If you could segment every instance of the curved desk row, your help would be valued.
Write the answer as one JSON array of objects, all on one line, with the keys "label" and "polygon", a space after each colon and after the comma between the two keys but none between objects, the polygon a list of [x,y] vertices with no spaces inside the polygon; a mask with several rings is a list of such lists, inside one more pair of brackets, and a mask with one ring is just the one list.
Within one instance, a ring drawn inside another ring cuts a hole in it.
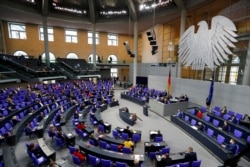
[{"label": "curved desk row", "polygon": [[[246,139],[240,138],[235,137],[232,132],[233,132],[231,128],[231,132],[223,131],[224,130],[219,130],[218,127],[215,126],[211,123],[213,122],[208,122],[203,119],[200,119],[190,113],[186,112],[183,113],[183,114],[188,116],[192,119],[196,120],[198,123],[198,121],[203,122],[201,123],[207,127],[205,128],[209,128],[213,130],[214,132],[214,136],[218,136],[216,135],[221,134],[224,138],[225,136],[225,141],[230,141],[230,140],[232,137],[239,146],[239,151],[241,151],[247,146]],[[249,153],[244,156],[249,159],[250,159],[250,153]],[[245,135],[245,136],[250,134],[248,133],[246,134]],[[223,123],[222,121],[221,124]]]},{"label": "curved desk row", "polygon": [[63,118],[61,119],[60,124],[62,126],[66,124],[66,123],[73,114],[73,113],[79,105],[80,104],[72,104],[72,102],[68,102],[70,103],[67,103],[67,105],[73,105],[65,111],[62,115]]},{"label": "curved desk row", "polygon": [[134,160],[138,158],[141,164],[144,160],[144,155],[132,154],[130,154],[120,153],[108,150],[102,149],[101,148],[90,145],[87,145],[81,141],[77,142],[77,143],[79,146],[80,150],[84,151],[86,154],[90,154],[96,156],[100,158],[109,159],[107,160],[112,160],[114,162],[124,162],[131,166],[134,164]]},{"label": "curved desk row", "polygon": [[120,139],[117,139],[109,136],[103,135],[101,135],[98,137],[100,141],[104,141],[110,144],[124,145],[124,140]]},{"label": "curved desk row", "polygon": [[135,124],[135,120],[134,122],[131,118],[130,120],[131,113],[128,113],[121,109],[119,109],[119,115],[122,120],[128,124],[132,126]]},{"label": "curved desk row", "polygon": [[171,121],[188,133],[191,136],[204,146],[213,154],[217,157],[217,159],[223,162],[227,159],[228,159],[231,153],[232,152],[226,149],[221,147],[216,141],[216,140],[206,135],[206,133],[200,131],[193,128],[189,125],[183,120],[175,116],[171,115]]},{"label": "curved desk row", "polygon": [[135,97],[130,96],[126,94],[124,93],[126,92],[122,92],[121,94],[121,98],[124,99],[125,99],[138,104],[140,105],[144,105],[145,102],[141,99],[139,99]]}]

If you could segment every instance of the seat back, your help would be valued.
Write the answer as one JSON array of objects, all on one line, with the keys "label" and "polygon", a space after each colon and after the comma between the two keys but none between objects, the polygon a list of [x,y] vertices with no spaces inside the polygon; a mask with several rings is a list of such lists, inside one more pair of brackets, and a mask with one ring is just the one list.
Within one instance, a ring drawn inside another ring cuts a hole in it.
[{"label": "seat back", "polygon": [[104,167],[112,167],[113,165],[111,160],[101,159],[100,162],[101,162],[101,166]]},{"label": "seat back", "polygon": [[189,122],[189,116],[185,115],[184,120],[187,122]]},{"label": "seat back", "polygon": [[211,117],[206,115],[204,118],[205,121],[210,122]]},{"label": "seat back", "polygon": [[123,153],[131,154],[132,153],[131,148],[127,147],[123,147],[122,150]]},{"label": "seat back", "polygon": [[90,154],[88,154],[88,163],[91,165],[95,165],[99,164],[99,162],[100,160],[96,157]]},{"label": "seat back", "polygon": [[129,136],[128,137],[128,133],[122,133],[122,140],[127,140]]},{"label": "seat back", "polygon": [[220,111],[220,107],[219,106],[215,106],[213,110],[214,111]]},{"label": "seat back", "polygon": [[119,139],[119,134],[117,130],[112,130],[112,133],[113,137],[117,139],[118,137]]},{"label": "seat back", "polygon": [[81,165],[81,161],[79,157],[76,157],[76,156],[72,154],[72,157],[74,164]]},{"label": "seat back", "polygon": [[208,128],[207,130],[207,134],[209,137],[213,137],[214,133],[214,131],[212,129]]},{"label": "seat back", "polygon": [[110,147],[112,151],[114,151],[118,152],[118,145],[116,144],[110,144]]},{"label": "seat back", "polygon": [[128,165],[127,164],[123,162],[118,162],[117,160],[116,165],[116,167],[127,167]]},{"label": "seat back", "polygon": [[223,135],[218,134],[217,137],[217,139],[216,139],[219,144],[223,144],[225,140],[225,137],[221,136]]},{"label": "seat back", "polygon": [[223,117],[224,120],[228,120],[232,117],[228,114],[224,114]]},{"label": "seat back", "polygon": [[195,109],[191,109],[190,112],[192,115],[195,115],[196,113]]},{"label": "seat back", "polygon": [[70,152],[70,154],[73,154],[76,149],[75,147],[69,145],[68,148]]},{"label": "seat back", "polygon": [[104,149],[107,149],[107,142],[103,141],[100,141],[100,147]]},{"label": "seat back", "polygon": [[184,162],[186,163],[179,163],[179,167],[189,167],[189,162]]},{"label": "seat back", "polygon": [[234,136],[238,138],[241,138],[243,133],[243,132],[240,131],[236,129],[234,131]]},{"label": "seat back", "polygon": [[194,126],[196,126],[197,122],[195,119],[192,119],[191,121],[191,125]]},{"label": "seat back", "polygon": [[105,129],[103,125],[98,125],[98,128],[99,132],[104,133],[105,131]]},{"label": "seat back", "polygon": [[220,122],[218,120],[214,119],[213,118],[213,122],[212,122],[214,126],[218,127]]},{"label": "seat back", "polygon": [[160,154],[163,155],[167,153],[169,154],[170,152],[170,147],[164,147],[166,148],[162,148],[160,151]]},{"label": "seat back", "polygon": [[141,140],[141,136],[138,134],[136,133],[132,135],[132,141],[135,142],[140,142]]},{"label": "seat back", "polygon": [[201,165],[201,160],[196,160],[198,161],[193,161],[192,163],[192,167],[200,167]]},{"label": "seat back", "polygon": [[237,120],[242,120],[243,119],[243,115],[240,113],[236,113],[235,117],[236,117]]},{"label": "seat back", "polygon": [[155,142],[162,142],[163,141],[163,137],[162,136],[158,136],[156,137],[155,138]]},{"label": "seat back", "polygon": [[234,113],[236,112],[229,110],[227,114],[231,116],[234,116],[236,114]]}]

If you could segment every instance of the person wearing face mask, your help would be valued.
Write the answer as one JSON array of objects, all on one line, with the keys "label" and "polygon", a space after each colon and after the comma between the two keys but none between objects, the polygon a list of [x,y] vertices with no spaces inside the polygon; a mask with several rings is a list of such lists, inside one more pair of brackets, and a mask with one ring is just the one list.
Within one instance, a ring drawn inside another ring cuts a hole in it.
[{"label": "person wearing face mask", "polygon": [[234,139],[230,139],[230,143],[226,144],[222,144],[221,146],[226,149],[232,152],[233,153],[236,151],[237,147]]}]

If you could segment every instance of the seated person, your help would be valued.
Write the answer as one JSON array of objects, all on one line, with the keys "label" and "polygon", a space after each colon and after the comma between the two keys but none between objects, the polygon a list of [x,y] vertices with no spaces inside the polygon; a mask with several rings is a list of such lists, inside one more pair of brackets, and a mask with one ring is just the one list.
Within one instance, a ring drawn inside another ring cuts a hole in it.
[{"label": "seated person", "polygon": [[65,143],[66,139],[62,131],[60,130],[58,131],[56,136],[62,140],[63,143],[64,141]]},{"label": "seated person", "polygon": [[38,117],[37,116],[37,121],[40,122],[44,119],[44,113],[42,112],[41,111]]},{"label": "seated person", "polygon": [[85,129],[87,127],[83,122],[79,122],[77,126],[78,129],[81,130]]},{"label": "seated person", "polygon": [[17,117],[16,115],[12,117],[13,126],[15,126],[18,122],[22,121],[18,118]]},{"label": "seated person", "polygon": [[56,129],[53,124],[50,124],[49,129],[49,131],[53,134],[57,133],[56,132]]},{"label": "seated person", "polygon": [[57,114],[55,119],[56,123],[60,123],[61,119],[62,119],[62,115],[61,114]]},{"label": "seated person", "polygon": [[79,114],[77,110],[75,110],[73,117],[75,119],[79,119]]},{"label": "seated person", "polygon": [[140,163],[139,159],[135,159],[134,162],[133,167],[140,167]]},{"label": "seated person", "polygon": [[148,152],[147,153],[151,152],[155,152],[159,150],[160,149],[156,148],[154,144],[151,144],[149,148],[148,147]]},{"label": "seated person", "polygon": [[223,106],[220,111],[221,115],[222,116],[227,113],[227,107],[225,106]]},{"label": "seated person", "polygon": [[123,107],[124,112],[129,113],[129,109],[127,107]]},{"label": "seated person", "polygon": [[197,156],[196,152],[193,152],[193,148],[192,147],[188,147],[188,149],[186,153],[185,152],[185,156],[184,160],[185,162],[189,162],[189,167],[193,166],[192,165],[192,162],[195,161],[197,161]]},{"label": "seated person", "polygon": [[37,146],[33,143],[30,143],[28,150],[29,151],[34,154],[37,158],[43,155],[43,153],[39,146]]},{"label": "seated person", "polygon": [[206,130],[205,129],[204,125],[200,122],[198,122],[197,125],[198,130],[202,131]]},{"label": "seated person", "polygon": [[94,141],[94,145],[96,146],[100,145],[99,144],[98,140],[94,137],[94,133],[92,133],[89,135],[89,139],[90,139]]},{"label": "seated person", "polygon": [[131,117],[131,120],[135,122],[137,119],[137,114],[136,113],[132,113],[130,119]]},{"label": "seated person", "polygon": [[250,122],[250,116],[249,118],[248,114],[244,114],[242,121]]},{"label": "seated person", "polygon": [[180,111],[180,109],[178,109],[176,115],[178,116],[176,117],[182,118],[183,116],[183,112]]},{"label": "seated person", "polygon": [[27,136],[31,136],[30,137],[34,134],[35,134],[36,130],[36,127],[32,128],[30,124],[31,123],[27,123],[25,128],[24,129],[25,132]]},{"label": "seated person", "polygon": [[73,155],[74,155],[80,159],[81,161],[85,161],[86,160],[86,156],[80,151],[81,150],[77,148],[73,153]]},{"label": "seated person", "polygon": [[172,165],[172,159],[170,158],[168,153],[167,153],[163,155],[162,156],[159,167],[163,167]]},{"label": "seated person", "polygon": [[222,144],[221,146],[226,149],[232,152],[233,153],[236,151],[237,147],[234,139],[230,139],[230,143],[226,144]]},{"label": "seated person", "polygon": [[123,130],[123,133],[127,133],[130,139],[131,137],[132,139],[132,134],[133,134],[131,130],[130,131],[129,126],[127,126],[126,129]]},{"label": "seated person", "polygon": [[157,132],[157,134],[155,134],[155,137],[162,137],[163,136],[160,131],[159,129]]},{"label": "seated person", "polygon": [[201,111],[199,110],[196,115],[198,118],[202,119],[203,115]]},{"label": "seated person", "polygon": [[131,148],[129,149],[133,150],[134,143],[132,142],[130,138],[129,138],[125,141],[124,141],[123,145],[124,143],[124,147]]},{"label": "seated person", "polygon": [[222,126],[218,128],[219,130],[228,131],[229,127],[227,120],[226,122],[225,120]]}]

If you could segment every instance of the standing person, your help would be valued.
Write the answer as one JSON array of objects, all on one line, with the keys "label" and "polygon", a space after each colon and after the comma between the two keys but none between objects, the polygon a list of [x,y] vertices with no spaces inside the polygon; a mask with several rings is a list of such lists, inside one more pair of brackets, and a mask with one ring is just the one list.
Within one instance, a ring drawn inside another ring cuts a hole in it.
[{"label": "standing person", "polygon": [[188,147],[187,152],[185,154],[185,159],[184,157],[185,162],[189,162],[189,167],[193,166],[192,165],[192,162],[195,161],[197,161],[197,156],[196,152],[194,152],[192,147]]}]

